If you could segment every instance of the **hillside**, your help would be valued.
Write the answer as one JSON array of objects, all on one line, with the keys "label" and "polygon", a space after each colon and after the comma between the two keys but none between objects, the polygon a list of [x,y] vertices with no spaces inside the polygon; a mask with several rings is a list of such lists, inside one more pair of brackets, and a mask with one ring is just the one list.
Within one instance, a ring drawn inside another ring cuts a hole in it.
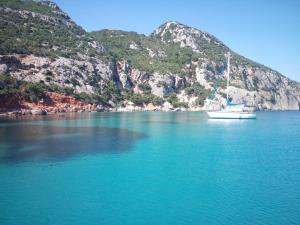
[{"label": "hillside", "polygon": [[[175,108],[187,108],[193,110],[217,109],[224,103],[226,64],[225,54],[230,50],[232,57],[230,95],[234,101],[245,101],[247,105],[252,105],[261,110],[299,110],[300,94],[300,85],[277,72],[269,68],[245,58],[232,51],[223,43],[215,37],[206,32],[172,21],[166,22],[155,30],[149,37],[138,33],[114,30],[104,30],[88,33],[78,25],[52,1],[40,1],[0,0],[0,60],[1,86],[0,99],[8,99],[15,94],[20,95],[20,86],[3,89],[10,78],[17,79],[27,84],[22,86],[42,86],[45,93],[55,92],[72,96],[78,100],[107,108],[121,108],[127,105],[129,100],[141,109],[150,103],[157,109],[167,101]],[[41,101],[48,94],[35,96],[31,101]]]}]

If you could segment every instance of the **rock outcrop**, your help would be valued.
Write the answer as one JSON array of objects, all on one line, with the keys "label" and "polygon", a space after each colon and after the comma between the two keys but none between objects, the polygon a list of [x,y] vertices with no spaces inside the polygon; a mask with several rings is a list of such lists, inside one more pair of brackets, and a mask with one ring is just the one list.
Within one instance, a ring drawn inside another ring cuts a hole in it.
[{"label": "rock outcrop", "polygon": [[0,112],[3,115],[10,115],[6,113],[13,112],[9,114],[16,115],[45,115],[55,113],[60,113],[83,112],[89,112],[104,111],[108,109],[101,105],[91,104],[86,103],[78,100],[70,96],[66,96],[62,94],[49,92],[45,100],[35,102],[27,101],[23,99],[18,96],[12,97],[8,100],[3,99],[0,103]]}]

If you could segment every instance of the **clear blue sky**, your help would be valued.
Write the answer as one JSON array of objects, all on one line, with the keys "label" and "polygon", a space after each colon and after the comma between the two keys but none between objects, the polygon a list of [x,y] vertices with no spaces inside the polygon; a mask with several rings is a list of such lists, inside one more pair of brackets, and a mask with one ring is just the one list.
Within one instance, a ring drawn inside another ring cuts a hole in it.
[{"label": "clear blue sky", "polygon": [[211,33],[222,41],[234,51],[246,57],[270,67],[295,80],[300,81],[300,0],[242,0],[176,0],[170,1],[150,0],[146,1],[130,0],[123,1],[119,0],[106,0],[102,1],[90,0],[54,0],[61,8],[69,14],[71,18],[86,30],[88,31],[104,29],[117,29],[129,31],[134,31],[148,35],[156,28],[166,21],[173,20],[178,21],[185,24]]}]

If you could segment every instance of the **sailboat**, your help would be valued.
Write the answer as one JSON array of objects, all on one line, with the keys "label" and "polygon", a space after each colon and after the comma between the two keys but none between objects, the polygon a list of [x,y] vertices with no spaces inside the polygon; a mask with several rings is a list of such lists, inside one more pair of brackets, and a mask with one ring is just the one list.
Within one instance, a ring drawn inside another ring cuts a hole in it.
[{"label": "sailboat", "polygon": [[256,113],[254,112],[249,111],[245,110],[245,104],[243,103],[232,103],[229,99],[229,88],[230,68],[230,52],[228,52],[227,57],[228,55],[227,72],[227,88],[226,99],[226,103],[225,107],[218,111],[211,111],[207,112],[208,116],[213,119],[255,119],[256,117]]}]

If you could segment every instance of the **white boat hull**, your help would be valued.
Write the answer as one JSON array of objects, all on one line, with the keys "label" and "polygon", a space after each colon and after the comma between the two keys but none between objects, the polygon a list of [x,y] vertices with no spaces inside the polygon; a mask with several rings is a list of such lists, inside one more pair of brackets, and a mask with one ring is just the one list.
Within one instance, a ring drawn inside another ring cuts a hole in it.
[{"label": "white boat hull", "polygon": [[237,112],[219,111],[215,111],[213,112],[207,112],[208,116],[213,119],[256,119],[256,114],[253,112]]}]

